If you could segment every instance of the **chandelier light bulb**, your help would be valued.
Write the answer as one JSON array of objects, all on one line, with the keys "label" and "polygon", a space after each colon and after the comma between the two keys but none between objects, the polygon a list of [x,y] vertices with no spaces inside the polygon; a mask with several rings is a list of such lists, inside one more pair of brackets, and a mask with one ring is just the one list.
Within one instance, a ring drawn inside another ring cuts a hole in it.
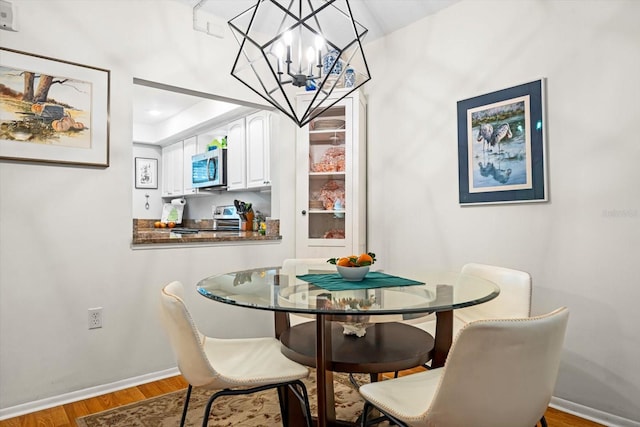
[{"label": "chandelier light bulb", "polygon": [[276,56],[279,60],[282,60],[284,53],[284,48],[282,43],[280,42],[279,42],[275,44],[274,48],[274,52]]},{"label": "chandelier light bulb", "polygon": [[319,70],[320,72],[322,68],[322,50],[325,44],[325,40],[322,36],[318,35],[316,35],[315,40],[315,45],[317,52],[317,66]]},{"label": "chandelier light bulb", "polygon": [[307,48],[306,57],[308,64],[308,76],[311,77],[313,76],[313,67],[314,65],[315,49],[312,47]]},{"label": "chandelier light bulb", "polygon": [[284,48],[281,42],[279,42],[275,44],[274,48],[274,52],[277,58],[277,72],[279,75],[282,74],[282,61],[284,53]]},{"label": "chandelier light bulb", "polygon": [[289,47],[291,46],[293,37],[292,34],[293,33],[289,30],[290,31],[286,31],[283,36],[284,43]]}]

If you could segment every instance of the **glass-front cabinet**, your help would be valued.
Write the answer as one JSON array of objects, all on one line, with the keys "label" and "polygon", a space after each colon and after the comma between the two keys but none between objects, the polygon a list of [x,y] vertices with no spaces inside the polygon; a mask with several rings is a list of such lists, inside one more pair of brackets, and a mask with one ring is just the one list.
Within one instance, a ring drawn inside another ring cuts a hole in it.
[{"label": "glass-front cabinet", "polygon": [[[355,92],[333,106],[299,130],[297,139],[296,226],[296,258],[306,258],[338,257],[366,252],[366,106],[363,94]],[[299,109],[305,108],[311,101],[313,93],[300,95],[297,100]],[[335,97],[341,96],[339,91]]]}]

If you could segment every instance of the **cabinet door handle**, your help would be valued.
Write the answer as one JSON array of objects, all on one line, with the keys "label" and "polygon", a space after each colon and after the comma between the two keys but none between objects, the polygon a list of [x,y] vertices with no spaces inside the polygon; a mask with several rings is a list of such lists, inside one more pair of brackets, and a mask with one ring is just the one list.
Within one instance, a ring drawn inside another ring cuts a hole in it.
[{"label": "cabinet door handle", "polygon": [[306,210],[302,210],[301,213],[303,216],[306,215],[307,211]]}]

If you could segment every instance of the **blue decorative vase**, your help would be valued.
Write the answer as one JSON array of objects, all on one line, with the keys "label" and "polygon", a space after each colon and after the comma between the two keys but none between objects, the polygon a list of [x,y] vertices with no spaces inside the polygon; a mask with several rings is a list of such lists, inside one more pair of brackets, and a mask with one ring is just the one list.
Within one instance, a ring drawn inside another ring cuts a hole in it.
[{"label": "blue decorative vase", "polygon": [[355,72],[352,68],[348,68],[345,72],[344,79],[344,87],[347,88],[351,88],[355,86],[356,78]]},{"label": "blue decorative vase", "polygon": [[[333,76],[337,76],[341,74],[342,70],[342,62],[339,58],[339,52],[335,49],[330,51],[324,55],[322,64],[323,66],[323,75],[331,74]],[[334,67],[334,62],[337,62]]]},{"label": "blue decorative vase", "polygon": [[313,91],[317,89],[316,82],[315,84],[315,79],[308,79],[305,86],[306,91]]}]

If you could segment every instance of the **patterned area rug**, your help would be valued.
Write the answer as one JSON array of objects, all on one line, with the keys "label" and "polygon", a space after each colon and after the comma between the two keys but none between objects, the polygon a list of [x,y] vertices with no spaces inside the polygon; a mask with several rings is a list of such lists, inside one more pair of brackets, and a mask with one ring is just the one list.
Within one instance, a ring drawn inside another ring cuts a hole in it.
[{"label": "patterned area rug", "polygon": [[[179,426],[186,389],[76,419],[79,427],[172,427]],[[261,427],[282,426],[280,411],[276,390],[268,390],[251,395],[227,396],[216,399],[210,416],[209,427],[231,426]],[[347,375],[334,373],[334,387],[337,419],[355,421],[362,411],[363,401],[354,387],[349,381]],[[193,388],[185,427],[201,426],[204,408],[212,392]],[[314,416],[317,412],[315,374],[312,370],[310,377],[304,381],[310,396],[311,411]],[[368,375],[356,375],[356,380],[361,384],[368,382]],[[292,401],[291,404],[297,404],[297,401]]]}]

